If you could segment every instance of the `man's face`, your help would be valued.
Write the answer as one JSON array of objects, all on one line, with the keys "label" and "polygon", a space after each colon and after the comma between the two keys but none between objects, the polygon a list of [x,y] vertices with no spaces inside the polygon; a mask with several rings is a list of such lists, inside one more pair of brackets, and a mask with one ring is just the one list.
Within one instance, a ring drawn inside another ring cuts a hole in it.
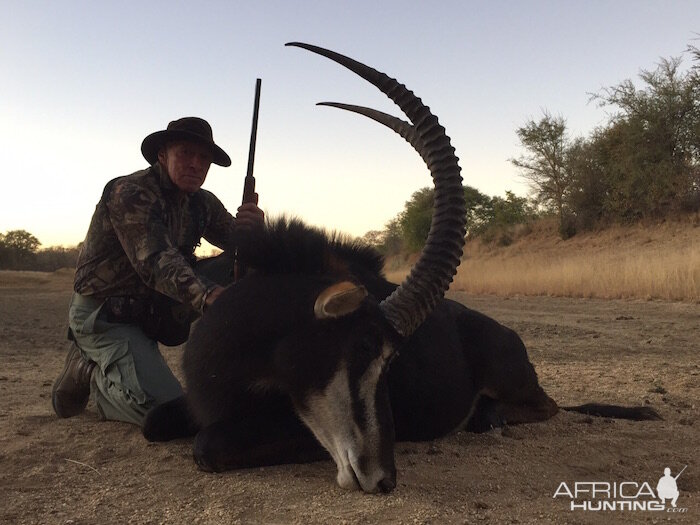
[{"label": "man's face", "polygon": [[159,152],[158,157],[161,164],[165,167],[172,182],[181,190],[190,193],[197,192],[204,182],[212,161],[212,156],[208,147],[195,142],[181,141],[169,144]]}]

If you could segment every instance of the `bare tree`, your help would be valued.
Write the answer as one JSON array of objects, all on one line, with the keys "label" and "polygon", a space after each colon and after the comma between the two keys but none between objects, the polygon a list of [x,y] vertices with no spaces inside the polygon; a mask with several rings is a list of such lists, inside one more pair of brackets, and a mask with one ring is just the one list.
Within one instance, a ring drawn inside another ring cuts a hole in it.
[{"label": "bare tree", "polygon": [[537,201],[547,208],[554,209],[558,215],[560,226],[564,225],[565,207],[565,198],[570,182],[566,166],[566,157],[568,145],[568,139],[566,133],[566,120],[560,116],[554,117],[545,110],[543,116],[539,122],[531,120],[516,130],[522,146],[527,150],[527,154],[509,161],[521,170],[521,176],[528,180],[535,194]]}]

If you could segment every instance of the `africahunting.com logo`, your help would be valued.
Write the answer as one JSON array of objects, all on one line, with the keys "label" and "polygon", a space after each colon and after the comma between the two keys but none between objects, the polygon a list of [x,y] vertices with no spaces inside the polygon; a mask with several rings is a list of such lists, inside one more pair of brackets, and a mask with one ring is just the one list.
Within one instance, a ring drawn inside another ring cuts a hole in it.
[{"label": "africahunting.com logo", "polygon": [[680,494],[677,485],[677,479],[687,467],[687,464],[673,477],[670,468],[665,468],[664,475],[656,482],[656,492],[649,482],[628,481],[620,482],[592,481],[575,482],[571,483],[561,482],[553,495],[554,499],[564,498],[570,500],[570,511],[602,512],[607,511],[644,511],[678,513],[686,513],[688,509],[677,507],[677,501]]}]

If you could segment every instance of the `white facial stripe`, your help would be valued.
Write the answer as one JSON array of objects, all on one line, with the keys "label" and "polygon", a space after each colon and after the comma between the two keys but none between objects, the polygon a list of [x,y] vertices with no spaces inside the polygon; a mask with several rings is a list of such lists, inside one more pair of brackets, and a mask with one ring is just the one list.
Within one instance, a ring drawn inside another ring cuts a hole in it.
[{"label": "white facial stripe", "polygon": [[365,409],[365,434],[366,439],[363,446],[365,453],[372,452],[370,468],[367,472],[360,473],[357,457],[350,451],[349,458],[358,479],[364,490],[376,490],[377,485],[386,475],[376,454],[380,450],[381,438],[376,409],[376,399],[377,385],[387,359],[393,352],[391,345],[384,343],[380,356],[372,361],[360,380],[359,395]]},{"label": "white facial stripe", "polygon": [[[364,406],[365,410],[364,418],[366,427],[365,432],[367,436],[378,438],[378,433],[379,427],[376,415],[375,403],[377,382],[382,371],[385,359],[380,356],[371,362],[368,368],[360,379],[359,396]],[[375,443],[368,443],[371,447]]]},{"label": "white facial stripe", "polygon": [[346,452],[351,442],[352,432],[347,428],[349,423],[353,425],[352,418],[348,418],[348,407],[352,407],[347,369],[342,363],[335,375],[326,387],[323,392],[312,394],[306,401],[307,409],[299,413],[300,417],[311,430],[317,439],[332,456],[339,470],[343,467],[350,468]]},{"label": "white facial stripe", "polygon": [[[377,384],[387,358],[393,351],[389,344],[385,344],[381,355],[371,362],[359,382],[359,397],[364,409],[365,431],[361,431],[355,422],[352,412],[353,405],[349,382],[349,375],[345,363],[341,363],[333,378],[328,384],[322,393],[312,394],[306,401],[306,409],[298,414],[325,449],[331,454],[338,468],[337,482],[342,488],[357,489],[356,478],[366,492],[376,491],[378,482],[386,476],[377,455],[380,444],[380,432],[375,405]],[[364,473],[360,468],[359,461],[360,456],[368,457],[370,461]]]}]

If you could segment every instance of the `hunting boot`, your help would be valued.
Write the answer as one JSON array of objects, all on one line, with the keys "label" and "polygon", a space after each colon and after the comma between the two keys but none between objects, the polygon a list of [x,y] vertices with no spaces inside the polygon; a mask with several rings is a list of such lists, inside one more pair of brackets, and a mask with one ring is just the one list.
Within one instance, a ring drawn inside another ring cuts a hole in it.
[{"label": "hunting boot", "polygon": [[64,369],[53,385],[52,394],[52,403],[55,413],[61,418],[66,418],[74,416],[82,412],[85,408],[89,398],[91,377],[96,363],[86,360],[81,354],[77,345],[73,342],[66,358]]}]

